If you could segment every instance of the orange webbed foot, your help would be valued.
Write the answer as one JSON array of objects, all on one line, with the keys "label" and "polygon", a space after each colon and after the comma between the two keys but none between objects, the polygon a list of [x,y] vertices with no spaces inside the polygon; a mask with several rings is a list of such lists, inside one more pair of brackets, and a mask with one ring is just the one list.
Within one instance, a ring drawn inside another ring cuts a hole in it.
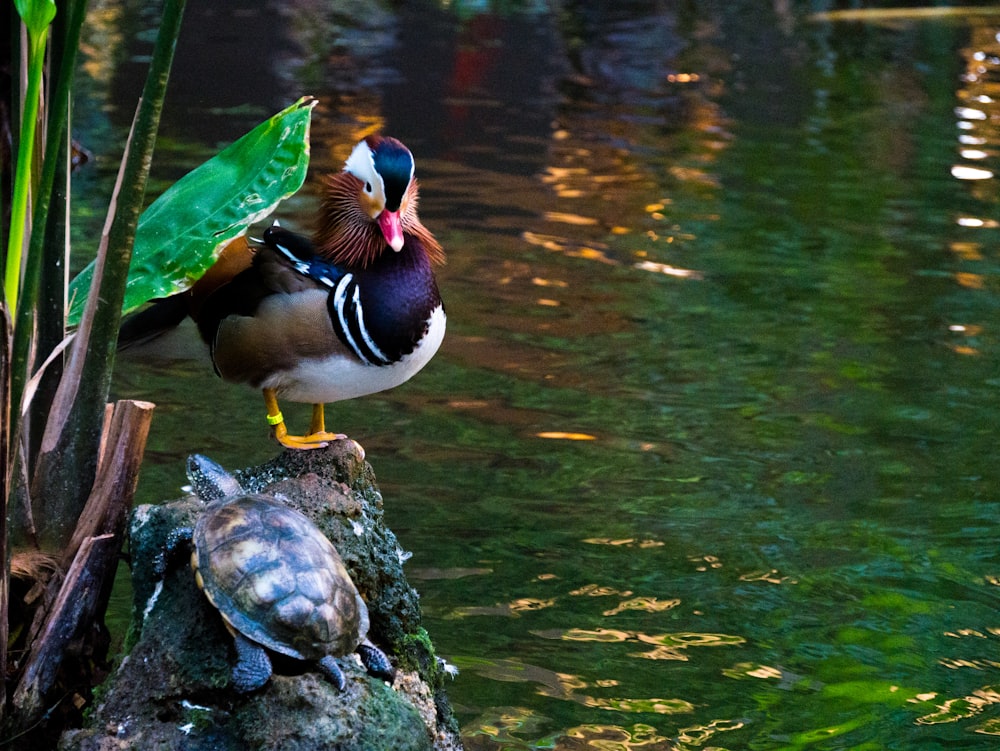
[{"label": "orange webbed foot", "polygon": [[282,424],[280,429],[276,427],[273,431],[273,436],[284,448],[299,450],[307,450],[323,448],[327,447],[332,441],[346,439],[345,435],[326,432],[309,434],[304,436],[294,436],[289,434]]},{"label": "orange webbed foot", "polygon": [[276,395],[273,389],[264,389],[264,397],[267,409],[267,422],[271,426],[273,437],[285,448],[297,450],[307,450],[324,448],[334,441],[347,438],[344,434],[331,433],[325,430],[324,409],[323,404],[314,404],[309,435],[297,436],[289,434],[282,414],[278,407]]}]

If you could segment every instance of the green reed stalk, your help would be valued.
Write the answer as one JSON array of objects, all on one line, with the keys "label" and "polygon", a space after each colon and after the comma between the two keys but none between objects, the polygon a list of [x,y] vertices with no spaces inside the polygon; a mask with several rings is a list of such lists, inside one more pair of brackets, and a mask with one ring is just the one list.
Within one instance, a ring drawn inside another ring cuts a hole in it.
[{"label": "green reed stalk", "polygon": [[4,281],[4,291],[11,317],[16,319],[24,242],[27,230],[27,214],[32,178],[32,168],[46,47],[50,25],[56,13],[55,0],[15,0],[15,6],[27,30],[28,42],[28,80],[22,117],[11,209],[11,221]]}]

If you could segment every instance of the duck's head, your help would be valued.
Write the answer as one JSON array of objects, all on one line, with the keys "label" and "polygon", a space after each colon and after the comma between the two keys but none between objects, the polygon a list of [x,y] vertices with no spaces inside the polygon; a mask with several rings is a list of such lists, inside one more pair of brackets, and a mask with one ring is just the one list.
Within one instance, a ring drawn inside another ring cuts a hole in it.
[{"label": "duck's head", "polygon": [[373,135],[362,140],[353,149],[342,172],[327,177],[320,225],[314,241],[319,252],[334,262],[366,266],[388,248],[399,253],[406,241],[404,234],[416,237],[434,261],[442,260],[441,247],[420,223],[417,214],[418,189],[412,153],[404,144],[395,138]]},{"label": "duck's head", "polygon": [[378,224],[386,243],[396,251],[401,249],[404,241],[400,217],[414,173],[414,161],[411,153],[406,146],[394,138],[372,136],[357,143],[345,165],[345,171],[363,183],[358,197],[363,211]]}]

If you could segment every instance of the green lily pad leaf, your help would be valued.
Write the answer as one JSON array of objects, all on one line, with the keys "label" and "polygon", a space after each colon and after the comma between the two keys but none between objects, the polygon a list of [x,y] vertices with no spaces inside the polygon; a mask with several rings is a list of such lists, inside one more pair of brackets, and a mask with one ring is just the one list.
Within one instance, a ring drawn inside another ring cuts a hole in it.
[{"label": "green lily pad leaf", "polygon": [[[249,226],[270,214],[280,202],[297,192],[304,182],[309,162],[309,128],[312,109],[317,100],[305,96],[290,107],[277,114],[177,181],[143,212],[138,222],[123,304],[122,314],[133,311],[150,300],[169,296],[188,290],[213,264],[226,244],[246,232]],[[93,261],[70,284],[69,326],[78,325],[92,281],[94,266]]]}]

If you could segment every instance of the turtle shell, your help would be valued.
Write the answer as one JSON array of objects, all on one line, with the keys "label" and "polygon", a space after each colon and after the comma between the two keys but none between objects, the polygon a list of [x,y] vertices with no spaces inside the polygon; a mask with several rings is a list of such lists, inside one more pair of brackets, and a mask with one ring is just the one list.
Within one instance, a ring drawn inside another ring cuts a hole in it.
[{"label": "turtle shell", "polygon": [[232,628],[268,649],[303,660],[320,659],[326,655],[341,656],[354,651],[368,631],[368,611],[334,546],[305,515],[267,496],[245,495],[210,503],[194,527],[192,563],[199,585]]}]

